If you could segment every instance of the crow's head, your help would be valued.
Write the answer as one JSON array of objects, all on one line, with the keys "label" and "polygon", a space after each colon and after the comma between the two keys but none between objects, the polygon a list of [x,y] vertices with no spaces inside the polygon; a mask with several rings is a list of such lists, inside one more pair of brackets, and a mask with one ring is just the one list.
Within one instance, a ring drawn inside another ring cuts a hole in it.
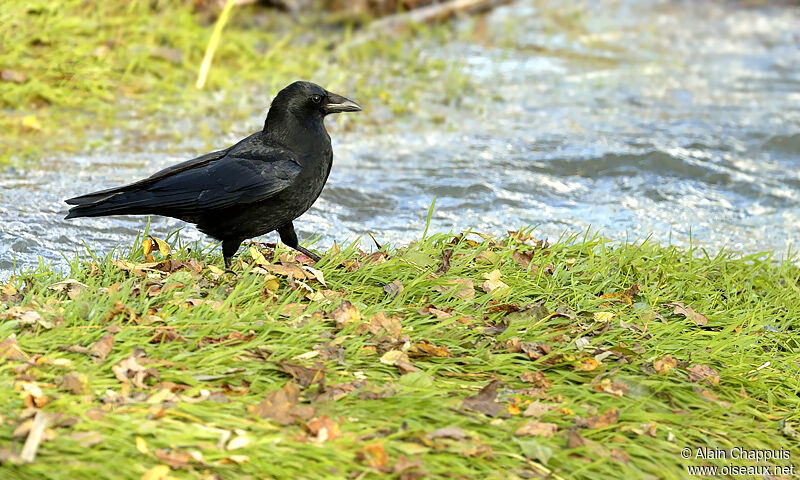
[{"label": "crow's head", "polygon": [[297,81],[287,86],[277,94],[272,103],[270,110],[277,109],[291,113],[300,118],[321,118],[328,114],[343,112],[353,112],[363,110],[358,104],[344,97],[328,91],[312,82]]}]

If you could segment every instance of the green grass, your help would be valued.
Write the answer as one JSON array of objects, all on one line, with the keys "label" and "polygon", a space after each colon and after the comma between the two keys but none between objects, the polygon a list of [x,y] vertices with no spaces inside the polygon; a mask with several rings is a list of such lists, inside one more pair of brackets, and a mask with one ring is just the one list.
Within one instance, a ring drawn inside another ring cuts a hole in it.
[{"label": "green grass", "polygon": [[[231,131],[231,124],[250,118],[256,112],[265,112],[270,98],[285,85],[297,79],[308,79],[352,97],[379,99],[380,108],[398,116],[408,112],[423,93],[442,102],[465,90],[458,66],[420,54],[420,42],[450,38],[446,27],[418,28],[403,36],[350,43],[352,29],[328,24],[324,14],[307,12],[298,20],[277,11],[256,6],[235,7],[221,35],[203,90],[194,87],[215,21],[215,12],[195,11],[190,1],[131,1],[36,0],[9,3],[0,10],[0,66],[8,80],[0,80],[0,106],[5,110],[0,120],[0,162],[23,166],[33,162],[92,149],[138,149],[149,143],[164,151],[180,149],[183,138],[205,140],[209,148],[219,148],[219,131]],[[364,116],[346,122],[371,122],[378,129],[386,120]],[[189,119],[193,128],[175,126],[176,119]]]},{"label": "green grass", "polygon": [[[13,335],[28,358],[9,359],[0,366],[0,451],[2,478],[157,478],[168,469],[172,478],[414,478],[415,472],[430,478],[565,478],[687,478],[686,465],[754,464],[735,460],[681,460],[680,450],[687,447],[789,450],[793,458],[766,463],[798,466],[798,424],[800,420],[799,268],[763,255],[736,256],[645,244],[615,245],[598,238],[568,238],[546,247],[531,240],[435,234],[405,248],[385,248],[385,261],[370,262],[353,247],[327,253],[316,267],[324,273],[327,289],[314,279],[290,280],[279,271],[274,279],[244,247],[234,265],[235,275],[213,273],[222,263],[218,255],[173,244],[172,259],[196,265],[170,274],[146,270],[142,276],[119,268],[118,257],[135,264],[145,261],[141,246],[120,256],[73,262],[66,277],[45,265],[17,276],[0,292],[0,340]],[[324,383],[329,392],[344,384],[351,391],[336,399],[319,399],[320,383],[300,384],[300,405],[314,408],[313,416],[285,426],[252,410],[268,395],[292,381],[285,364],[324,369]],[[33,463],[18,460],[27,433],[12,433],[36,412],[25,404],[37,401],[52,421]],[[139,387],[121,382],[111,370],[138,349],[144,350],[143,367],[157,370],[158,378],[148,375]],[[530,419],[521,414],[535,400],[554,407],[537,419],[557,429],[553,436],[527,436],[514,433]],[[500,380],[497,417],[463,407],[462,401],[495,380]],[[76,345],[90,348],[110,331],[117,333],[105,360],[62,349]],[[390,350],[406,351],[416,372],[402,374],[399,367],[379,361]],[[73,299],[48,287],[68,277],[87,285]],[[325,421],[337,424],[342,436],[315,442],[315,426]],[[681,302],[708,319],[705,326],[673,311],[672,302]],[[460,299],[451,281],[468,279],[474,283],[474,298]],[[481,286],[493,271],[509,288],[486,293]],[[360,312],[360,319],[334,314],[344,299]],[[697,364],[714,370],[708,378],[691,380]],[[547,381],[526,384],[520,375],[539,372]],[[443,427],[457,427],[453,438],[428,435]],[[279,314],[287,304],[304,304],[304,313]],[[430,305],[451,314],[444,319],[420,310]],[[404,287],[395,298],[383,288],[396,280]],[[294,254],[279,246],[275,255],[291,265]],[[86,385],[76,388],[62,382],[69,372]],[[155,333],[168,331],[180,337],[153,342]],[[445,250],[452,250],[449,271],[440,269]],[[380,313],[399,322],[379,329]],[[672,369],[661,366],[667,354],[676,360]],[[260,252],[270,260],[274,251],[261,245]],[[414,356],[414,349],[444,356]],[[336,267],[358,259],[358,268]],[[528,269],[517,260],[530,253]],[[187,298],[207,300],[190,307]],[[97,443],[82,446],[87,434]],[[611,411],[605,423],[597,417]]]}]

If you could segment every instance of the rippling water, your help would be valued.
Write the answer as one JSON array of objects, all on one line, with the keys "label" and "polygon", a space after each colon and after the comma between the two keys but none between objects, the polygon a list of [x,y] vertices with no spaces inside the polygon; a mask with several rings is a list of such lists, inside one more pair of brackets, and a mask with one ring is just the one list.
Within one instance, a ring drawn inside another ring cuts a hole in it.
[{"label": "rippling water", "polygon": [[[404,242],[418,237],[424,228],[426,208],[437,198],[431,230],[446,231],[470,227],[495,234],[524,225],[536,225],[540,236],[554,237],[591,228],[613,239],[641,239],[651,234],[656,242],[686,245],[690,240],[713,251],[723,247],[744,252],[771,250],[780,255],[796,242],[800,228],[800,8],[796,6],[754,6],[737,2],[658,2],[588,1],[563,7],[562,2],[522,1],[496,10],[483,19],[466,19],[456,23],[466,41],[426,46],[424,54],[460,62],[473,85],[447,106],[432,100],[430,107],[446,117],[441,123],[404,120],[389,124],[382,135],[336,132],[334,169],[321,199],[295,224],[302,235],[321,234],[320,246],[351,240],[370,230],[379,240]],[[192,155],[124,152],[120,155],[96,154],[63,158],[37,171],[0,174],[0,270],[36,265],[38,255],[57,262],[83,249],[80,240],[102,253],[130,242],[146,221],[138,217],[119,217],[63,221],[65,197],[127,182]],[[162,236],[183,223],[154,217],[152,230]],[[190,226],[181,235],[190,241],[204,238]],[[369,107],[379,100],[358,98]],[[221,147],[235,138],[219,139]]]}]

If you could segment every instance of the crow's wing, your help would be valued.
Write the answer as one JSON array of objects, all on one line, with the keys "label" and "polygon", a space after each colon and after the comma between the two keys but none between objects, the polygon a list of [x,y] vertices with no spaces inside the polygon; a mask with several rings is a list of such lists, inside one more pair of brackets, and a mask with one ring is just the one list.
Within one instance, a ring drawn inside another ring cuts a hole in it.
[{"label": "crow's wing", "polygon": [[220,209],[236,205],[253,203],[270,197],[291,185],[302,169],[291,153],[284,150],[264,148],[215,152],[207,156],[220,155],[216,158],[209,159],[202,157],[165,169],[148,178],[130,185],[70,199],[68,203],[79,205],[72,208],[67,218],[121,214],[138,214],[193,215],[208,210]]},{"label": "crow's wing", "polygon": [[72,205],[86,205],[99,202],[115,194],[133,190],[140,188],[144,188],[149,185],[172,174],[176,174],[192,168],[199,167],[212,161],[222,158],[230,151],[232,147],[226,149],[205,154],[196,158],[179,163],[163,169],[146,178],[131,184],[90,193],[65,200],[66,203]]}]

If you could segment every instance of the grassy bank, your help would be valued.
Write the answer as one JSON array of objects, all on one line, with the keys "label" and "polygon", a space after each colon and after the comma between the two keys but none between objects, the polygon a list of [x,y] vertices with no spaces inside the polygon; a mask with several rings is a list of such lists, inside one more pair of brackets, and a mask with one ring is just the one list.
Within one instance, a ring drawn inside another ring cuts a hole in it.
[{"label": "grassy bank", "polygon": [[[406,112],[423,91],[442,101],[462,86],[456,68],[422,55],[412,39],[446,36],[444,29],[417,29],[401,37],[377,38],[368,42],[350,42],[352,29],[327,23],[326,16],[308,11],[298,18],[256,5],[234,7],[223,30],[202,90],[195,86],[217,15],[214,11],[196,11],[191,2],[168,1],[160,2],[91,2],[72,0],[57,2],[11,2],[0,10],[0,105],[5,112],[0,119],[0,162],[23,166],[32,161],[95,148],[136,149],[147,143],[158,143],[161,150],[168,151],[184,137],[198,137],[217,148],[221,131],[230,130],[231,124],[266,110],[270,97],[292,80],[308,79],[359,98],[380,99],[380,108],[395,114]],[[385,119],[363,116],[348,121],[382,123]]]},{"label": "grassy bank", "polygon": [[[18,277],[1,289],[0,340],[0,460],[4,478],[540,478],[687,478],[686,465],[756,464],[737,460],[681,459],[682,448],[730,448],[788,450],[793,458],[766,463],[798,467],[800,366],[798,268],[762,256],[707,255],[649,244],[613,246],[597,238],[574,238],[548,246],[523,235],[494,239],[473,235],[435,235],[410,246],[365,255],[351,248],[329,251],[313,270],[292,252],[263,245],[243,249],[231,274],[220,271],[220,257],[173,245],[171,250],[151,241],[124,256],[74,263],[67,279],[44,266]],[[32,464],[19,457],[29,457],[39,434],[41,441]]]}]

